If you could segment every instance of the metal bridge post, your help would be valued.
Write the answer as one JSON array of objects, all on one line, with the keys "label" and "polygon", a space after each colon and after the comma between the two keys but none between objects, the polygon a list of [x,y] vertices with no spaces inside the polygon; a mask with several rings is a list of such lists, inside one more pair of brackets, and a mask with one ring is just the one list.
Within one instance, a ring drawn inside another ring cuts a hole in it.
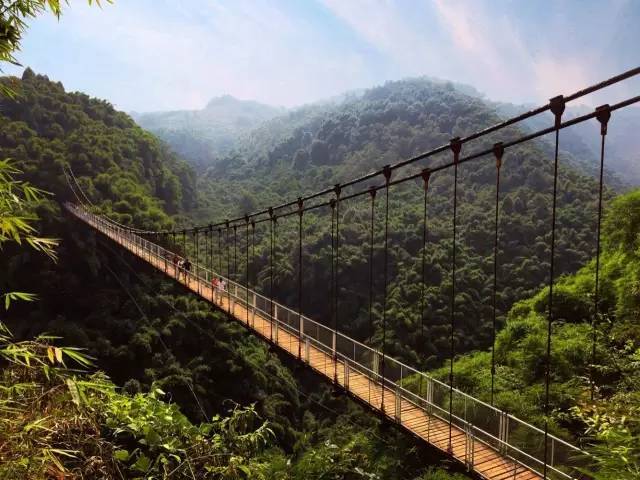
[{"label": "metal bridge post", "polygon": [[254,292],[253,294],[252,307],[252,318],[251,323],[252,321],[252,326],[255,327],[255,318],[257,306],[257,296]]},{"label": "metal bridge post", "polygon": [[310,362],[310,341],[308,337],[306,338],[305,339],[305,360],[308,365]]},{"label": "metal bridge post", "polygon": [[278,344],[279,327],[278,312],[278,304],[274,305],[274,319],[275,323],[274,328],[275,326],[274,335],[274,339],[276,344]]},{"label": "metal bridge post", "polygon": [[344,386],[347,391],[349,391],[349,379],[350,373],[349,364],[347,360],[345,358],[344,367]]}]

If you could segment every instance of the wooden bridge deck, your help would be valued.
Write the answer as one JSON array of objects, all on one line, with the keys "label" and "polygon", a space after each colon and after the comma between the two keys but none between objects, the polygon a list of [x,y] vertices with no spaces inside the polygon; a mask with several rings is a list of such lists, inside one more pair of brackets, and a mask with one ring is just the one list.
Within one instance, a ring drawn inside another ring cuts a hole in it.
[{"label": "wooden bridge deck", "polygon": [[[455,426],[452,427],[451,451],[449,451],[449,423],[435,416],[428,414],[424,409],[401,397],[398,401],[401,413],[399,422],[407,431],[453,457],[486,480],[527,480],[542,479],[541,475],[508,458],[503,457],[496,449],[474,438]],[[143,250],[126,238],[101,229],[99,225],[92,225],[117,243],[170,277],[179,282],[268,341],[273,337],[273,343],[298,359],[299,347],[298,337],[280,326],[276,335],[272,335],[274,326],[270,319],[258,312],[249,311],[238,302],[230,301],[223,295],[215,295],[210,285],[206,282],[192,278],[185,282],[184,274],[180,274],[170,262],[157,257],[150,252]],[[395,391],[384,387],[384,396],[380,384],[364,374],[349,368],[345,376],[345,364],[334,360],[334,356],[304,342],[299,348],[304,352],[304,359],[311,368],[333,383],[336,370],[338,383],[352,395],[375,410],[384,412],[391,419],[397,422],[396,410],[398,406]],[[384,404],[381,410],[383,396]]]}]

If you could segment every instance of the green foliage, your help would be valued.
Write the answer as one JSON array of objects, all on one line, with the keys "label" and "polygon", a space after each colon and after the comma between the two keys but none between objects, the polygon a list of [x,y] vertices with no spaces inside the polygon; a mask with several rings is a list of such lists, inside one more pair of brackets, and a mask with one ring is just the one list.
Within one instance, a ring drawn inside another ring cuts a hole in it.
[{"label": "green foliage", "polygon": [[263,465],[255,459],[273,437],[266,423],[261,422],[253,408],[235,408],[226,416],[216,416],[209,422],[195,426],[181,413],[177,405],[163,402],[164,393],[157,388],[146,394],[138,393],[132,397],[119,393],[113,383],[101,373],[88,374],[69,368],[65,362],[71,360],[84,369],[91,364],[91,360],[76,348],[50,346],[51,337],[39,337],[32,341],[13,342],[6,330],[0,337],[0,356],[6,363],[0,378],[0,478],[143,478],[147,479],[176,478],[201,478],[230,479],[262,478]]},{"label": "green foliage", "polygon": [[[640,372],[640,293],[638,273],[640,269],[640,251],[637,244],[640,232],[640,191],[634,191],[615,199],[607,209],[600,267],[599,316],[594,315],[595,260],[591,262],[575,274],[560,279],[555,287],[551,366],[552,431],[575,441],[581,436],[593,455],[592,474],[599,479],[640,478]],[[548,289],[543,289],[536,295],[515,305],[509,313],[505,327],[497,336],[495,353],[497,366],[495,403],[499,407],[540,425],[544,419],[541,397],[544,386],[546,344]],[[479,352],[458,358],[453,369],[457,385],[472,394],[488,400],[490,372],[490,353]],[[592,321],[596,328],[595,359],[592,353],[593,336]],[[444,379],[449,370],[443,369],[434,373]],[[591,401],[591,379],[596,397]]]},{"label": "green foliage", "polygon": [[[12,242],[20,245],[24,242],[35,250],[46,254],[51,258],[55,258],[54,248],[56,244],[55,240],[40,237],[36,235],[35,228],[32,224],[38,219],[33,210],[46,193],[26,182],[15,178],[21,173],[9,159],[0,160],[0,251],[5,243]],[[7,309],[12,298],[7,294],[5,300]]]}]

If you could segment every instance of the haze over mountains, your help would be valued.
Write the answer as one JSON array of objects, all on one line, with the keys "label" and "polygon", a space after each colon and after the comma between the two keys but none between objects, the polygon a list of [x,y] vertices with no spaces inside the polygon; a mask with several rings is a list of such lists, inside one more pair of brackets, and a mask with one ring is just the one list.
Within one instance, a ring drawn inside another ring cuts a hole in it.
[{"label": "haze over mountains", "polygon": [[139,113],[132,111],[131,115],[138,124],[154,133],[170,144],[177,153],[189,159],[196,165],[209,163],[230,152],[240,136],[258,126],[263,122],[283,113],[285,108],[275,107],[248,100],[239,100],[227,94],[213,99],[201,110],[183,110],[163,112]]},{"label": "haze over mountains", "polygon": [[[313,131],[331,115],[348,104],[354,106],[366,91],[360,90],[338,96],[325,101],[290,109],[272,106],[249,100],[240,100],[228,95],[213,98],[202,110],[141,113],[131,112],[132,117],[144,128],[157,135],[197,168],[202,169],[231,161],[234,153],[251,148],[255,142],[262,143],[264,148],[276,149],[277,143],[298,130]],[[640,184],[640,138],[632,134],[640,128],[640,109],[631,108],[614,115],[610,124],[606,164],[611,172],[616,173],[622,183],[633,185]],[[596,175],[600,149],[599,126],[595,120],[564,131],[562,135],[561,148],[586,170]],[[491,102],[471,86],[424,77],[417,79],[407,79],[406,82],[434,82],[448,85],[459,93],[479,99],[503,118],[508,118],[532,107],[528,106]],[[532,130],[542,128],[551,124],[551,115],[542,115],[526,121],[523,126]],[[590,108],[578,105],[567,107],[566,119],[588,113]],[[307,153],[311,154],[310,143]]]}]

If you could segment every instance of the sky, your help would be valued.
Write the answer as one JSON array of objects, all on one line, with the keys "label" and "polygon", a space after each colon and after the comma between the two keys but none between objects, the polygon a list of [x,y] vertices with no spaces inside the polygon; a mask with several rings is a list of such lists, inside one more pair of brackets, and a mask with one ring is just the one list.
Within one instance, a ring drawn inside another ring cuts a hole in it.
[{"label": "sky", "polygon": [[[226,94],[289,108],[338,95],[346,91],[371,87],[392,80],[426,75],[471,85],[493,100],[540,105],[557,94],[568,94],[640,64],[640,1],[632,0],[170,0],[114,0],[111,5],[103,0],[101,8],[87,6],[86,0],[72,0],[60,19],[47,14],[32,21],[17,57],[21,64],[64,84],[67,89],[110,100],[118,109],[138,112],[202,108],[211,98]],[[618,98],[640,90],[637,81],[616,90]],[[5,73],[19,75],[23,68],[1,66]],[[597,105],[600,98],[587,98],[584,103]]]}]

